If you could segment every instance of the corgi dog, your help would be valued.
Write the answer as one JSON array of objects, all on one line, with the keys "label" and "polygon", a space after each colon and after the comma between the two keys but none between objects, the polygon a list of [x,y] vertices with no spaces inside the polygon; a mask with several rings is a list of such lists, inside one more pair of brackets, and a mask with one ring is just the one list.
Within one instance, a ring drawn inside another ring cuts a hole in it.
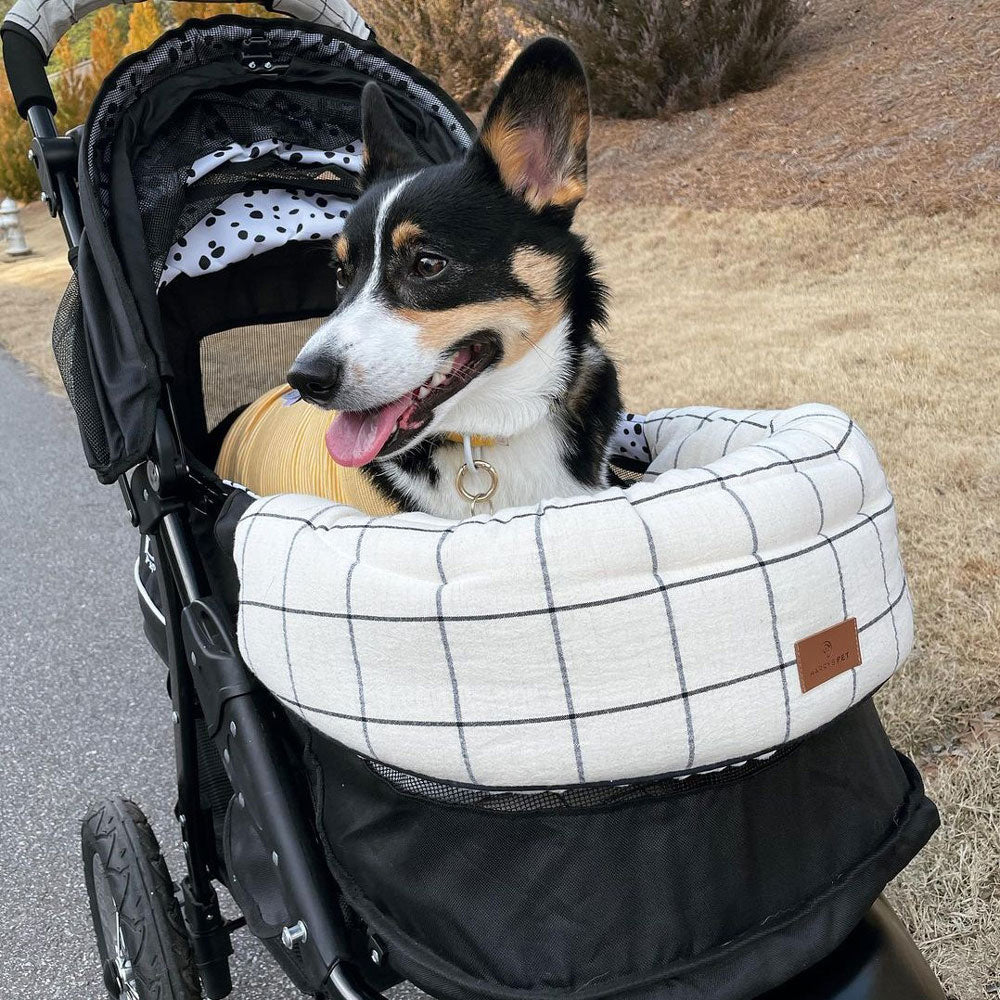
[{"label": "corgi dog", "polygon": [[[608,450],[621,409],[616,368],[594,335],[606,321],[605,292],[586,242],[569,227],[586,190],[590,103],[585,71],[573,50],[559,40],[544,38],[525,48],[507,73],[466,156],[451,163],[428,166],[396,122],[378,85],[369,82],[362,94],[363,192],[334,244],[339,306],[306,343],[288,373],[288,382],[308,402],[337,412],[326,434],[327,449],[337,464],[361,469],[397,508],[453,518],[470,515],[469,498],[457,489],[471,440],[495,474],[494,508],[504,508],[599,491],[609,485]],[[487,492],[483,468],[465,483],[465,493]]]}]

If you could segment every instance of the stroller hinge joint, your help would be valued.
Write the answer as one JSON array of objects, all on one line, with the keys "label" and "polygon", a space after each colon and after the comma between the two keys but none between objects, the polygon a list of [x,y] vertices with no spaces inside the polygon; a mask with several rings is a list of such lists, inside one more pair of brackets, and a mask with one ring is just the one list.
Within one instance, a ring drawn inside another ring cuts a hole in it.
[{"label": "stroller hinge joint", "polygon": [[153,532],[167,514],[185,509],[183,501],[176,498],[163,497],[151,483],[148,470],[146,465],[139,465],[133,473],[130,484],[126,487],[124,483],[119,481],[126,503],[126,508],[131,520],[141,533],[147,535]]},{"label": "stroller hinge joint", "polygon": [[41,199],[46,205],[51,216],[55,217],[62,207],[62,202],[57,178],[61,175],[75,176],[76,165],[78,154],[78,144],[73,134],[64,136],[34,136],[27,156],[38,173],[41,190]]}]

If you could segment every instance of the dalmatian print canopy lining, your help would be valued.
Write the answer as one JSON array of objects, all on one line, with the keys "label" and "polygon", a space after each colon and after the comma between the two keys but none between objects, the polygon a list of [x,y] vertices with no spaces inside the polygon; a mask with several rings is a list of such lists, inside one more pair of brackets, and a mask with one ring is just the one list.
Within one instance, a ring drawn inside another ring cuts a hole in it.
[{"label": "dalmatian print canopy lining", "polygon": [[[228,265],[285,245],[294,240],[307,242],[333,238],[340,232],[353,205],[353,201],[304,189],[264,186],[239,192],[225,199],[170,247],[158,287],[159,291],[181,275],[195,277],[224,269]],[[188,169],[186,185],[194,184],[224,164],[248,162],[269,153],[291,164],[326,165],[360,175],[362,167],[362,144],[359,139],[334,150],[318,150],[272,140],[247,146],[234,143],[198,159]]]}]

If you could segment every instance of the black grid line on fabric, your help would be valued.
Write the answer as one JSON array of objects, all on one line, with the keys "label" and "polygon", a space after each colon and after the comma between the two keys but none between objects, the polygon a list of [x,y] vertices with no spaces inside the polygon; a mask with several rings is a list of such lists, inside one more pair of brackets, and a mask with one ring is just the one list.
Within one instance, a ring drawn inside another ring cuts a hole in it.
[{"label": "black grid line on fabric", "polygon": [[[841,454],[838,448],[837,455],[838,460],[842,461],[852,469],[856,475],[858,479],[861,491],[861,501],[858,508],[865,506],[866,501],[866,488],[863,475],[855,464]],[[813,437],[820,441],[826,443],[824,439],[818,434],[810,429],[798,429],[798,433],[803,433]],[[853,421],[849,421],[848,436],[852,433],[855,428]],[[789,425],[794,422],[790,420]]]},{"label": "black grid line on fabric", "polygon": [[[832,446],[817,434],[813,435],[827,446],[825,450],[791,460],[781,460],[722,476],[715,475],[701,482],[685,484],[634,499],[628,496],[628,491],[620,490],[611,495],[582,500],[566,504],[545,504],[541,506],[542,513],[551,510],[562,511],[617,502],[624,498],[634,506],[658,500],[681,493],[710,486],[721,481],[732,481],[776,469],[813,461],[839,454],[851,431],[850,426],[838,445]],[[268,513],[261,510],[245,514],[246,519],[261,517],[280,520],[305,521],[315,530],[325,531],[348,530],[359,530],[363,527],[369,530],[393,530],[437,534],[442,530],[438,527],[400,524],[369,520],[347,524],[340,523],[331,525],[317,524],[312,519],[291,515]],[[455,528],[486,524],[498,521],[505,524],[524,518],[537,516],[536,509],[512,515],[504,519],[499,517],[466,519],[456,523]],[[860,473],[852,463],[848,463],[855,471],[860,477]]]},{"label": "black grid line on fabric", "polygon": [[[289,682],[295,704],[299,704],[298,694],[293,670],[288,629],[288,616],[286,612],[281,616],[281,628]],[[307,528],[304,524],[294,534],[288,546],[282,577],[282,595],[281,602],[283,606],[287,606],[287,596],[288,578],[296,541]]]},{"label": "black grid line on fabric", "polygon": [[[677,677],[682,695],[687,691],[687,687],[676,626],[670,596],[660,573],[658,555],[650,529],[644,518],[637,511],[636,513],[643,526],[649,549],[653,576],[662,591],[664,608],[668,626]],[[696,750],[692,711],[688,699],[684,698],[683,703],[688,744],[688,767],[692,766]]]},{"label": "black grid line on fabric", "polygon": [[[445,616],[448,622],[469,622],[503,620],[545,614],[568,612],[623,603],[652,596],[666,590],[696,585],[756,570],[760,565],[769,566],[799,558],[828,545],[828,540],[824,539],[797,550],[728,569],[695,577],[688,577],[658,586],[611,597],[548,607],[535,607],[506,612],[472,613]],[[379,615],[358,613],[353,615],[356,620],[391,623],[417,623],[438,622],[438,616],[416,615]],[[860,520],[828,538],[836,541],[866,526],[869,519],[883,516],[894,508],[891,498],[889,503],[873,514],[859,513]],[[315,617],[341,619],[348,617],[348,612],[343,612],[298,608],[287,608],[289,613]],[[260,601],[240,599],[240,605],[266,610],[280,611],[282,606]]]},{"label": "black grid line on fabric", "polygon": [[[759,541],[757,529],[750,511],[741,497],[730,488],[727,483],[720,482],[721,489],[735,500],[745,517],[751,533],[752,543],[752,553],[761,569],[771,621],[772,636],[778,661],[782,662],[784,658],[779,634],[776,609],[772,585],[768,569],[758,551]],[[788,682],[784,669],[780,673],[783,692],[785,715],[785,731],[783,742],[789,739],[791,731],[791,709]]]},{"label": "black grid line on fabric", "polygon": [[[366,706],[363,673],[358,650],[354,624],[355,618],[351,615],[352,603],[352,583],[354,573],[360,563],[362,543],[366,532],[362,530],[358,536],[355,554],[355,559],[348,572],[346,582],[345,604],[347,615],[349,637],[356,674],[361,715],[363,720],[366,715]],[[363,721],[363,730],[365,741],[371,754],[375,755],[368,729],[368,723]]]},{"label": "black grid line on fabric", "polygon": [[[888,580],[884,548],[879,528],[875,522],[869,518],[871,525],[875,532],[879,547],[884,587],[888,598],[890,594]],[[890,619],[893,629],[896,650],[895,669],[899,667],[901,658],[900,651],[898,627],[890,603]],[[907,587],[907,582],[904,573],[903,578],[903,590],[906,591]]]},{"label": "black grid line on fabric", "polygon": [[[837,573],[844,620],[848,619],[848,613],[845,584],[842,565],[839,554],[833,542],[825,533],[825,508],[821,494],[812,477],[798,467],[793,460],[793,469],[806,480],[812,489],[817,501],[820,517],[820,522],[817,534],[829,543],[830,550],[833,556]],[[857,667],[851,668],[852,690],[848,708],[854,704],[857,694]],[[770,445],[759,442],[757,446],[773,452],[779,456],[787,458],[786,454]]]},{"label": "black grid line on fabric", "polygon": [[752,420],[751,417],[755,417],[764,411],[752,411],[749,418],[738,421],[733,421],[734,425],[727,437],[724,443],[722,452],[723,456],[727,456],[729,447],[736,433],[740,426],[745,425],[753,426],[763,430],[767,430],[767,425]]},{"label": "black grid line on fabric", "polygon": [[[620,714],[655,707],[682,699],[693,699],[700,695],[759,679],[795,665],[792,659],[747,674],[695,688],[687,691],[620,705],[565,714],[504,719],[463,720],[461,724],[464,728],[499,728],[526,725],[560,723],[575,719],[582,719]],[[453,720],[421,720],[364,716],[302,704],[299,708],[303,712],[350,722],[366,722],[373,725],[424,728],[454,728],[459,724]],[[905,580],[899,594],[885,609],[858,628],[859,634],[865,632],[891,613],[908,592]],[[276,693],[279,700],[289,705],[294,703],[286,697]]]},{"label": "black grid line on fabric", "polygon": [[568,712],[574,756],[580,783],[585,781],[581,747],[574,709],[572,693],[559,627],[557,615],[555,610],[552,590],[541,532],[541,521],[542,509],[539,505],[535,526],[536,546],[539,558],[551,626]]},{"label": "black grid line on fabric", "polygon": [[442,559],[442,550],[445,539],[450,536],[452,529],[448,528],[442,533],[437,545],[436,559],[440,582],[436,592],[436,604],[441,640],[449,673],[452,690],[453,702],[462,759],[470,781],[475,784],[476,780],[471,764],[462,718],[462,712],[456,670],[447,634],[446,623],[443,613],[443,593],[447,580]]},{"label": "black grid line on fabric", "polygon": [[710,422],[712,417],[721,412],[721,408],[718,408],[698,417],[699,422],[679,443],[675,452],[673,460],[673,467],[676,468],[680,467],[680,459],[681,453],[685,445],[704,427],[705,423]]},{"label": "black grid line on fabric", "polygon": [[[702,416],[689,410],[678,412],[676,408],[663,414],[648,418],[643,422],[652,426],[668,421],[688,417],[698,418]],[[752,421],[748,418],[739,418],[722,414],[718,410],[712,412],[716,414],[710,422],[721,421],[734,424],[738,427],[745,424],[766,430],[768,425]],[[765,411],[750,411],[750,417],[755,416]]]}]

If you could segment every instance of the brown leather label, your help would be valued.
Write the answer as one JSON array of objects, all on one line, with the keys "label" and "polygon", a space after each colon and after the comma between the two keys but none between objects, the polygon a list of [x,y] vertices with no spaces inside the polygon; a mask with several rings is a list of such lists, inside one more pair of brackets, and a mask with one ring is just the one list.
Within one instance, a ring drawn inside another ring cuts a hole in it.
[{"label": "brown leather label", "polygon": [[861,660],[858,631],[856,618],[851,618],[794,643],[801,689],[805,693],[847,670],[860,666]]}]

